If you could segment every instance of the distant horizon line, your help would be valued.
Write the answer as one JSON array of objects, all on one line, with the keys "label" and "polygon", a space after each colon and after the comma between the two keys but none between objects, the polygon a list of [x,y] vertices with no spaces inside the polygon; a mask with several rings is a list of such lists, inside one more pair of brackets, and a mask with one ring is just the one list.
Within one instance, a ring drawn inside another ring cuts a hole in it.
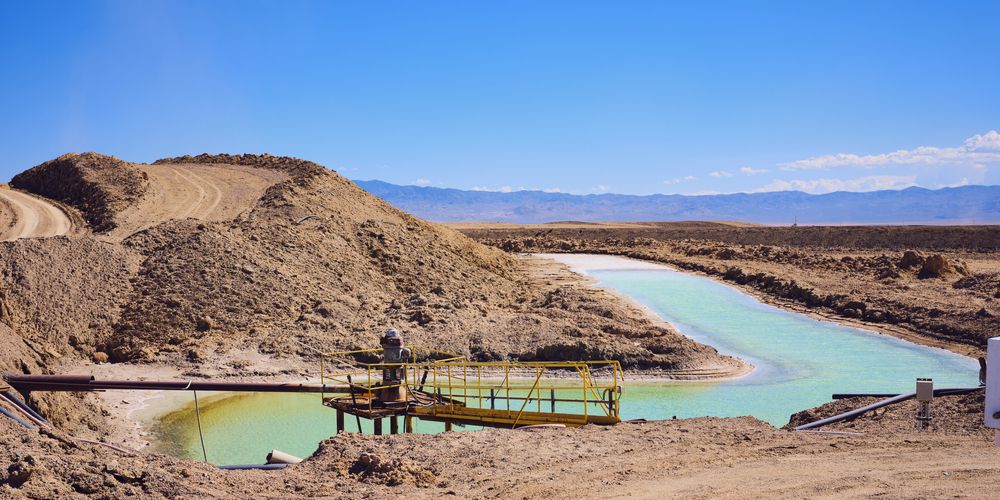
[{"label": "distant horizon line", "polygon": [[539,193],[553,195],[563,195],[584,197],[611,196],[643,197],[662,196],[701,197],[743,195],[758,195],[788,193],[794,193],[812,196],[824,196],[838,194],[865,194],[885,192],[900,192],[909,190],[940,191],[956,189],[983,187],[1000,187],[1000,184],[969,184],[958,186],[944,186],[933,188],[915,185],[897,189],[881,189],[865,191],[834,191],[823,193],[811,193],[799,190],[745,191],[739,191],[724,193],[661,193],[635,194],[608,192],[592,193],[580,193],[558,190],[550,190],[534,188],[529,189],[523,188],[505,190],[499,189],[482,189],[406,184],[399,184],[379,179],[348,179],[356,183],[366,183],[377,182],[398,187],[447,191],[458,191],[472,193],[510,194],[521,193]]}]

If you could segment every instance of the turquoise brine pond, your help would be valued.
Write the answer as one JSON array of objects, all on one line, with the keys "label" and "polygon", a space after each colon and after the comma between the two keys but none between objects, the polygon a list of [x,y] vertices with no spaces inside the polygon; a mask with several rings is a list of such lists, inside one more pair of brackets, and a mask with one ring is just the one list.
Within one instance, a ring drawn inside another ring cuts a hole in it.
[{"label": "turquoise brine pond", "polygon": [[587,271],[601,285],[632,297],[672,324],[689,337],[752,363],[756,369],[744,378],[722,382],[648,383],[627,385],[623,397],[622,412],[624,418],[654,418],[752,415],[777,426],[785,425],[792,413],[830,401],[832,393],[887,393],[913,391],[916,377],[933,377],[936,387],[972,387],[978,385],[978,361],[942,349],[926,347],[892,337],[788,312],[762,303],[755,298],[736,289],[707,278],[665,269],[645,270]]},{"label": "turquoise brine pond", "polygon": [[[933,348],[771,307],[738,290],[707,278],[649,265],[624,265],[634,261],[605,257],[599,258],[605,268],[620,263],[628,270],[590,269],[567,261],[579,257],[554,256],[597,280],[600,285],[635,299],[678,328],[683,334],[752,363],[757,368],[745,378],[713,382],[669,382],[625,381],[621,412],[624,419],[752,415],[778,426],[786,424],[792,413],[827,402],[834,392],[905,392],[913,389],[916,377],[933,377],[936,387],[966,387],[978,384],[978,362],[941,349]],[[318,395],[294,394],[253,394],[202,400],[202,420],[209,462],[220,464],[260,463],[273,447],[302,457],[315,452],[318,442],[335,433],[334,411],[321,405]],[[192,404],[161,418],[154,432],[156,450],[191,459],[203,458]],[[416,421],[416,432],[441,432],[443,424]],[[364,433],[372,432],[371,421],[362,420]],[[348,430],[355,431],[355,420],[347,418]]]}]

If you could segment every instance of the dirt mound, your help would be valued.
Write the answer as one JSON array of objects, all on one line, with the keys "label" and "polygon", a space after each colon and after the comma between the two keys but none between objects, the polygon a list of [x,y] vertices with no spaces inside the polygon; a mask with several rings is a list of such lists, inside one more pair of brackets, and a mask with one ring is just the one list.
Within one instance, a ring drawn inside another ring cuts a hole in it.
[{"label": "dirt mound", "polygon": [[980,273],[957,280],[952,286],[957,289],[966,289],[971,290],[985,294],[994,298],[1000,298],[1000,272],[993,272],[991,273]]},{"label": "dirt mound", "polygon": [[[66,355],[77,354],[88,359],[98,346],[114,335],[120,306],[131,288],[129,280],[138,263],[128,251],[88,238],[57,237],[0,243],[0,321],[18,333],[20,340],[34,352],[33,358],[40,365],[53,362]],[[0,355],[0,371],[12,370],[22,371],[22,364],[30,359]]]},{"label": "dirt mound", "polygon": [[275,156],[266,154],[243,154],[239,155],[223,154],[202,154],[194,156],[187,155],[176,157],[159,159],[152,163],[155,165],[166,164],[212,164],[239,165],[279,171],[289,174],[292,178],[303,180],[326,173],[328,169],[314,162],[291,157]]},{"label": "dirt mound", "polygon": [[[40,364],[70,352],[80,359],[163,360],[200,365],[236,348],[276,355],[311,355],[299,342],[327,349],[370,348],[381,331],[391,326],[404,330],[409,343],[468,355],[476,360],[618,358],[626,367],[723,373],[740,364],[649,320],[642,313],[570,284],[552,285],[533,277],[527,263],[473,241],[455,231],[409,216],[333,172],[309,161],[265,155],[202,155],[159,160],[153,166],[137,166],[111,157],[89,154],[63,156],[19,176],[39,189],[76,185],[50,195],[64,197],[104,228],[132,220],[122,216],[151,201],[159,189],[143,169],[206,177],[267,171],[281,172],[279,177],[266,177],[256,196],[219,213],[206,211],[201,222],[165,210],[162,218],[141,223],[139,230],[119,243],[117,239],[48,240],[0,248],[0,263],[7,262],[11,272],[24,274],[6,294],[11,327],[56,353],[39,357]],[[36,290],[59,290],[44,296]]]},{"label": "dirt mound", "polygon": [[115,228],[114,217],[116,213],[139,200],[145,192],[148,182],[147,176],[133,164],[113,157],[90,152],[81,154],[70,153],[36,166],[14,177],[10,183],[14,187],[66,203],[78,209],[97,233]]},{"label": "dirt mound", "polygon": [[251,210],[232,220],[219,222],[169,221],[127,238],[122,245],[142,256],[143,262],[133,282],[135,290],[123,310],[111,359],[151,359],[171,352],[198,359],[237,346],[278,354],[301,353],[297,340],[320,346],[351,349],[371,347],[379,331],[391,326],[403,329],[411,343],[469,355],[476,359],[558,359],[617,358],[630,367],[691,368],[720,359],[711,348],[696,344],[664,328],[653,327],[639,315],[621,308],[599,307],[597,299],[567,290],[548,290],[529,282],[521,263],[504,253],[481,245],[451,230],[417,219],[364,192],[348,180],[313,163],[283,158],[248,155],[184,157],[177,161],[232,162],[290,173],[290,179],[270,187]]},{"label": "dirt mound", "polygon": [[942,278],[954,275],[968,276],[970,274],[968,268],[963,262],[957,261],[950,261],[944,256],[935,254],[930,256],[925,259],[918,273],[917,277],[921,279],[936,278]]}]

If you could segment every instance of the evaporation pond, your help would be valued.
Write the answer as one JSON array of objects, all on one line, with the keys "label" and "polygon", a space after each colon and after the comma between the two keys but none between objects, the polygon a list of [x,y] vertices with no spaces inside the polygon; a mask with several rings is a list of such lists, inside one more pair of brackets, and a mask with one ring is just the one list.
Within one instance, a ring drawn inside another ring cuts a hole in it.
[{"label": "evaporation pond", "polygon": [[628,385],[623,395],[622,412],[624,418],[654,418],[752,415],[778,426],[787,424],[790,414],[830,401],[832,393],[887,393],[913,391],[916,377],[933,377],[936,387],[970,387],[978,385],[978,362],[942,349],[926,347],[892,337],[817,319],[764,304],[739,290],[707,278],[666,269],[642,270],[587,271],[601,286],[613,289],[642,303],[690,337],[715,347],[722,353],[736,355],[754,364],[757,369],[748,376],[731,381],[708,383],[649,383]]},{"label": "evaporation pond", "polygon": [[[939,349],[927,347],[768,306],[739,290],[706,278],[662,268],[637,270],[583,270],[602,285],[634,298],[677,327],[683,334],[755,364],[756,370],[744,378],[718,382],[626,382],[621,409],[623,419],[752,415],[778,426],[785,425],[792,413],[830,401],[832,392],[904,392],[913,389],[915,377],[933,377],[936,387],[966,387],[978,384],[978,365],[974,360]],[[209,461],[218,464],[261,463],[272,447],[303,457],[315,452],[318,443],[335,433],[335,412],[320,403],[319,395],[263,393],[202,400],[202,422]],[[201,449],[192,404],[160,419],[156,432],[156,450],[191,459],[201,459]],[[440,432],[444,425],[415,420],[416,432]],[[372,433],[371,421],[361,420],[365,433]],[[349,432],[357,426],[349,415],[346,422]]]}]

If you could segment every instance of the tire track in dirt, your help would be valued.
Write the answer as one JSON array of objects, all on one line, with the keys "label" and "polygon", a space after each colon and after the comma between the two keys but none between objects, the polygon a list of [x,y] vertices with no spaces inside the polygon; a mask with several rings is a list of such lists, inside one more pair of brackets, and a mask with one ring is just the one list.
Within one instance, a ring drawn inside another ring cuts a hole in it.
[{"label": "tire track in dirt", "polygon": [[109,234],[114,239],[122,239],[134,233],[154,226],[166,221],[190,218],[207,221],[217,221],[230,219],[251,208],[269,186],[288,178],[285,174],[275,171],[233,165],[171,164],[139,165],[148,176],[149,180],[148,192],[138,204],[122,212],[117,218],[117,228]]},{"label": "tire track in dirt", "polygon": [[65,212],[53,203],[42,198],[9,188],[4,184],[0,189],[0,219],[0,241],[8,241],[23,238],[48,237],[69,234],[73,229],[73,224]]}]

